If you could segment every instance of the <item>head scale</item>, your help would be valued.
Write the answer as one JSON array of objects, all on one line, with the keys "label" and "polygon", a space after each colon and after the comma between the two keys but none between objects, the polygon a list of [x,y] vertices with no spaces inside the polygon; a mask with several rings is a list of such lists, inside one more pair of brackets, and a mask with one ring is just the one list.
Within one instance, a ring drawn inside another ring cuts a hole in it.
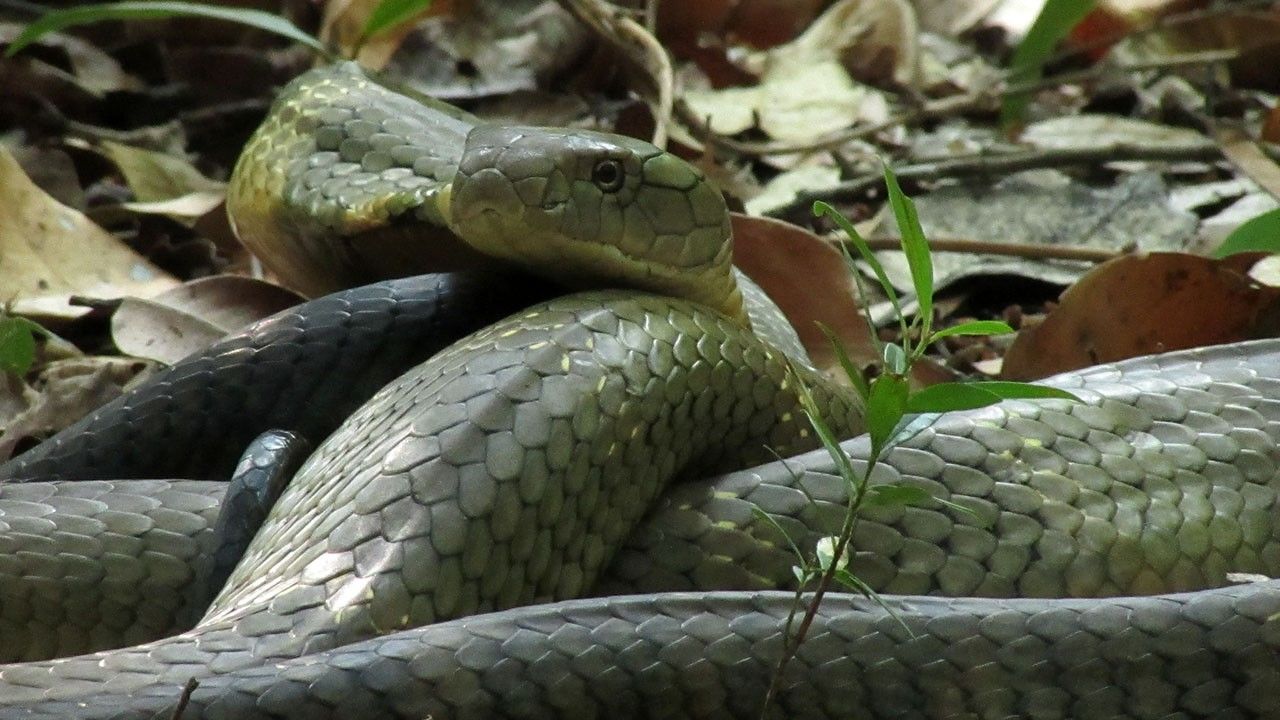
[{"label": "head scale", "polygon": [[682,160],[640,140],[589,131],[481,125],[470,131],[448,200],[447,216],[450,228],[467,243],[484,252],[578,287],[630,287],[649,290],[706,303],[736,317],[742,317],[741,298],[732,277],[729,217],[722,197],[700,172]]}]

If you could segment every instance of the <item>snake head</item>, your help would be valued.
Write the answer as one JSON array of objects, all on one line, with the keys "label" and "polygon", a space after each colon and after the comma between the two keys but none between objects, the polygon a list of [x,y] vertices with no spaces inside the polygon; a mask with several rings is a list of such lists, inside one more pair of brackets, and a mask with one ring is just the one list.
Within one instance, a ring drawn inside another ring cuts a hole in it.
[{"label": "snake head", "polygon": [[444,213],[453,232],[476,249],[578,288],[629,287],[677,296],[710,305],[741,318],[741,299],[733,279],[729,218],[723,198],[701,172],[679,158],[638,139],[589,131],[481,125],[469,132]]}]

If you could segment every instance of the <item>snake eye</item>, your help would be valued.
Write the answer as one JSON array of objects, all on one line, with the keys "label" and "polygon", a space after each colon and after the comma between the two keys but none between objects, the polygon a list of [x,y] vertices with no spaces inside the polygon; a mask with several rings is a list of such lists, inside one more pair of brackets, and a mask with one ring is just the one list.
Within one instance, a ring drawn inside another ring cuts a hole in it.
[{"label": "snake eye", "polygon": [[625,180],[624,172],[621,162],[613,159],[599,161],[592,170],[592,182],[601,190],[608,193],[616,192],[622,188]]}]

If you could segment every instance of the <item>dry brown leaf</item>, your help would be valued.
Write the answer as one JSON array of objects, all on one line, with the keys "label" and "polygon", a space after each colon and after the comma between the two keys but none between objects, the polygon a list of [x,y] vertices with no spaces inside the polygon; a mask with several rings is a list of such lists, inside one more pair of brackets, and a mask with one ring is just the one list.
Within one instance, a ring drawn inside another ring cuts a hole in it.
[{"label": "dry brown leaf", "polygon": [[196,193],[221,196],[225,194],[225,184],[206,178],[185,158],[105,140],[101,145],[105,153],[120,170],[137,200],[143,203],[166,201]]},{"label": "dry brown leaf", "polygon": [[381,0],[328,0],[324,6],[324,13],[320,33],[320,40],[337,47],[343,57],[350,57],[358,45],[360,49],[356,59],[365,67],[375,70],[383,69],[402,42],[413,30],[416,22],[428,17],[453,14],[459,6],[470,5],[466,0],[436,0],[413,21],[404,23],[360,43],[363,30],[370,15],[377,6],[381,4]]},{"label": "dry brown leaf", "polygon": [[650,142],[663,149],[666,145],[672,114],[674,86],[674,74],[668,53],[648,30],[619,9],[601,0],[559,0],[561,6],[591,29],[593,33],[617,52],[632,80],[632,86],[649,107],[654,119],[654,130]]},{"label": "dry brown leaf", "polygon": [[190,281],[149,299],[125,298],[112,317],[112,339],[124,354],[172,364],[212,344],[228,333],[301,302],[303,298],[289,290],[263,281],[236,275],[220,275]]},{"label": "dry brown leaf", "polygon": [[[856,298],[856,285],[839,250],[818,236],[800,227],[779,220],[731,213],[734,242],[734,264],[761,287],[776,303],[796,330],[805,349],[816,366],[829,376],[844,382],[844,375],[830,343],[817,324],[826,325],[841,343],[854,365],[861,369],[881,363],[880,355],[872,340],[865,316]],[[916,388],[956,379],[954,373],[926,359],[912,367],[912,384]]]},{"label": "dry brown leaf", "polygon": [[765,76],[781,77],[827,61],[838,61],[849,74],[860,81],[877,84],[894,83],[907,87],[914,86],[917,77],[919,58],[919,32],[914,10],[906,0],[840,0],[825,11],[794,41],[767,52]]},{"label": "dry brown leaf", "polygon": [[120,396],[125,386],[149,368],[148,363],[136,359],[113,357],[86,357],[51,362],[41,373],[35,389],[18,380],[10,379],[0,391],[8,398],[4,405],[11,410],[21,407],[19,411],[0,417],[3,427],[0,437],[0,459],[8,459],[21,441],[30,438],[42,439],[74,423],[91,411]]},{"label": "dry brown leaf", "polygon": [[0,146],[0,301],[13,303],[13,312],[27,315],[68,318],[77,317],[88,311],[84,308],[71,306],[67,299],[73,294],[98,297],[147,296],[176,285],[177,281],[76,211],[60,204],[33,184],[7,150]]},{"label": "dry brown leaf", "polygon": [[811,23],[824,3],[820,0],[699,0],[695,2],[666,2],[658,4],[657,21],[658,35],[675,56],[681,58],[698,57],[709,47],[708,38],[717,38],[725,45],[740,42],[756,48],[771,47],[792,39]]},{"label": "dry brown leaf", "polygon": [[1277,199],[1280,198],[1280,166],[1259,147],[1257,143],[1240,130],[1233,128],[1222,128],[1216,134],[1224,155],[1244,174]]},{"label": "dry brown leaf", "polygon": [[817,323],[827,325],[841,341],[852,360],[861,367],[880,361],[878,355],[870,340],[870,330],[856,300],[856,287],[839,251],[815,235],[797,226],[777,220],[732,213],[735,265],[761,286],[776,303],[796,329],[802,343],[817,367],[828,372],[839,372],[839,364],[829,343]]},{"label": "dry brown leaf", "polygon": [[1022,330],[1004,358],[1002,376],[1007,379],[1032,380],[1060,372],[1137,356],[1193,347],[1231,342],[1272,334],[1280,325],[1280,289],[1264,287],[1247,274],[1262,254],[1241,254],[1218,260],[1183,253],[1155,253],[1120,257],[1095,268],[1063,293],[1060,305],[1038,326]]},{"label": "dry brown leaf", "polygon": [[[71,72],[69,77],[81,88],[97,97],[102,97],[111,92],[125,90],[140,90],[143,86],[139,80],[125,72],[113,57],[88,41],[71,35],[53,33],[42,36],[36,44],[45,48],[56,48],[65,53],[66,62]],[[21,24],[0,23],[0,44],[7,45],[17,38],[24,28]]]}]

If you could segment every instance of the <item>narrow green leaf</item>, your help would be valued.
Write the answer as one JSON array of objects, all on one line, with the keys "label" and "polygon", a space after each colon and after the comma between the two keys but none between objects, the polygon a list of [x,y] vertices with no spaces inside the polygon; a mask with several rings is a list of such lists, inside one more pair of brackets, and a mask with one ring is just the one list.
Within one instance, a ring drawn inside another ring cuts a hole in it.
[{"label": "narrow green leaf", "polygon": [[882,506],[909,505],[924,505],[936,499],[928,491],[914,486],[895,484],[869,486],[866,502],[871,505]]},{"label": "narrow green leaf", "polygon": [[31,322],[19,317],[5,317],[0,320],[0,369],[16,375],[23,375],[29,370],[35,359],[35,340]]},{"label": "narrow green leaf", "polygon": [[995,404],[1006,399],[1048,399],[1079,400],[1075,395],[1063,390],[1047,386],[1005,381],[980,381],[976,382],[944,383],[933,385],[911,395],[907,403],[907,413],[936,413],[975,409]]},{"label": "narrow green leaf", "polygon": [[807,570],[800,566],[792,566],[791,570],[793,575],[797,581],[797,587],[803,588],[807,583],[809,574]]},{"label": "narrow green leaf", "polygon": [[843,230],[862,258],[870,267],[881,285],[899,318],[903,318],[904,314],[896,291],[889,279],[881,264],[865,241],[850,222],[832,206],[822,201],[815,201],[812,208],[813,214],[818,217],[829,217]]},{"label": "narrow green leaf", "polygon": [[903,628],[913,639],[916,635],[900,616],[897,611],[885,602],[882,596],[863,581],[852,574],[847,572],[837,572],[836,577],[841,583],[875,602]]},{"label": "narrow green leaf", "polygon": [[794,541],[782,526],[778,523],[776,519],[757,505],[752,502],[750,506],[753,515],[767,524],[773,527],[776,532],[785,539],[799,562],[803,564],[804,557],[799,548]]},{"label": "narrow green leaf", "polygon": [[907,353],[901,346],[892,343],[888,343],[882,348],[882,352],[885,371],[892,374],[905,375],[908,369],[910,362]]},{"label": "narrow green leaf", "polygon": [[848,356],[843,344],[830,327],[818,321],[817,325],[827,338],[834,350],[839,364],[865,406],[869,393],[869,387],[861,369],[855,366]]},{"label": "narrow green leaf", "polygon": [[[1043,66],[1060,41],[1093,9],[1096,0],[1047,0],[1033,24],[1012,57],[1008,77],[1009,83],[1023,83],[1038,80],[1043,76]],[[1005,94],[1001,110],[1001,125],[1007,128],[1020,120],[1031,96],[1024,94]]]},{"label": "narrow green leaf", "polygon": [[946,500],[935,497],[932,499],[945,507],[961,513],[969,515],[980,522],[981,527],[988,527],[993,523],[987,522],[982,520],[978,513],[971,508]]},{"label": "narrow green leaf", "polygon": [[1037,384],[1007,381],[979,381],[970,384],[996,395],[1003,399],[1059,399],[1079,402],[1081,398],[1063,389]]},{"label": "narrow green leaf", "polygon": [[869,586],[847,570],[841,569],[836,572],[833,577],[839,582],[847,588],[863,595],[871,600],[873,592]]},{"label": "narrow green leaf", "polygon": [[999,395],[979,387],[977,383],[939,383],[925,388],[911,395],[907,402],[907,413],[938,413],[974,409],[984,407],[998,403],[1002,399]]},{"label": "narrow green leaf", "polygon": [[283,18],[268,12],[250,9],[226,7],[189,2],[150,2],[129,1],[81,6],[47,13],[26,27],[8,47],[5,56],[12,56],[48,33],[57,32],[69,27],[109,20],[147,20],[186,16],[230,21],[267,31],[305,45],[330,60],[336,59],[318,40]]},{"label": "narrow green leaf", "polygon": [[435,0],[383,0],[369,16],[362,31],[361,42],[387,30],[395,28],[411,20],[419,14],[429,9]]},{"label": "narrow green leaf", "polygon": [[1258,251],[1272,253],[1280,253],[1280,207],[1250,219],[1239,226],[1213,251],[1212,257],[1221,258],[1237,253]]},{"label": "narrow green leaf", "polygon": [[883,168],[889,202],[898,225],[902,245],[910,271],[919,306],[918,316],[923,324],[921,336],[922,344],[931,334],[933,307],[933,269],[930,249],[921,227],[914,202],[904,194],[887,163]]},{"label": "narrow green leaf", "polygon": [[871,383],[867,409],[867,430],[870,437],[872,454],[877,456],[892,435],[905,414],[908,395],[908,383],[903,377],[886,373],[875,378]]},{"label": "narrow green leaf", "polygon": [[862,480],[854,470],[851,460],[841,447],[838,439],[826,423],[809,389],[793,366],[790,371],[797,388],[797,392],[801,407],[824,448],[832,459],[840,476],[848,483],[850,496],[855,496]]},{"label": "narrow green leaf", "polygon": [[973,321],[955,325],[933,333],[927,344],[931,344],[938,339],[953,336],[992,335],[1000,335],[1013,333],[1014,329],[1006,323],[1001,321]]}]

